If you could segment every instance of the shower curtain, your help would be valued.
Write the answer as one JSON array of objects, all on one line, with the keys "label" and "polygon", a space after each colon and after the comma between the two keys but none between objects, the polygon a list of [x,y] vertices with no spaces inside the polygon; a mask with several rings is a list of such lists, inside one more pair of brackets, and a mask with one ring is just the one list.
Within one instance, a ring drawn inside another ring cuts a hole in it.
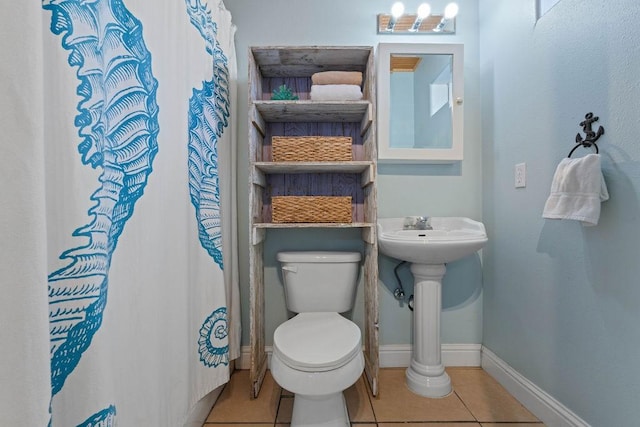
[{"label": "shower curtain", "polygon": [[2,296],[0,300],[0,426],[158,426],[181,427],[200,398],[229,380],[229,363],[239,356],[240,326],[237,263],[234,120],[236,69],[233,24],[222,0],[43,0],[4,2],[0,6],[0,51],[3,57],[0,77],[4,95],[0,100],[0,197],[0,279]]}]

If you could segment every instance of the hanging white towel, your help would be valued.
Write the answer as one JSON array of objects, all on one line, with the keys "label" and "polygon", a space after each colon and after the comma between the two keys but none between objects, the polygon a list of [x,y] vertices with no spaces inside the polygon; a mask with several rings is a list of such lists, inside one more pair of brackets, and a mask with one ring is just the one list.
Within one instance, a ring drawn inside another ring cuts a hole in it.
[{"label": "hanging white towel", "polygon": [[592,226],[598,223],[601,207],[601,202],[608,200],[609,196],[601,169],[601,162],[599,154],[590,154],[584,157],[575,159],[565,158],[559,163],[552,182],[550,195],[546,202],[543,213],[543,218],[554,219],[569,219],[581,221],[584,226]]},{"label": "hanging white towel", "polygon": [[361,100],[363,96],[360,86],[356,85],[336,84],[330,84],[326,85],[311,85],[310,97],[312,101],[350,101]]}]

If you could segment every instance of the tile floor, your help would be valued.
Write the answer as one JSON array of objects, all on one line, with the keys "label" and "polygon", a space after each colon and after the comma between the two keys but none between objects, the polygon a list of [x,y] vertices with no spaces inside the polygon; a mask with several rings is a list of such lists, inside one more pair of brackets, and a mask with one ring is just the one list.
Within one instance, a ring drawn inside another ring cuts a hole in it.
[{"label": "tile floor", "polygon": [[[498,383],[480,368],[447,368],[454,388],[454,393],[442,399],[427,399],[414,394],[406,388],[404,377],[405,368],[381,368],[379,379],[380,392],[378,397],[372,398],[364,377],[345,392],[352,427],[543,427],[542,423],[516,400]],[[208,417],[203,427],[264,427],[268,426],[283,427],[289,426],[293,403],[293,394],[280,388],[268,371],[259,398],[250,400],[249,372],[243,369],[234,372]]]}]

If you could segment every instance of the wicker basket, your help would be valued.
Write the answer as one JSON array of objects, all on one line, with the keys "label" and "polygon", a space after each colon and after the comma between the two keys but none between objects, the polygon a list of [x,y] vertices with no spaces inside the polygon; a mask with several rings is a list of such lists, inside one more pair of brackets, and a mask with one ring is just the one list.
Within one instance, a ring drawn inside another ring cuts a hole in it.
[{"label": "wicker basket", "polygon": [[272,196],[272,221],[275,223],[352,223],[351,196]]},{"label": "wicker basket", "polygon": [[352,141],[351,137],[308,136],[293,136],[289,137],[281,136],[272,136],[272,160],[275,162],[294,162],[305,161],[309,162],[320,161],[352,161]]}]

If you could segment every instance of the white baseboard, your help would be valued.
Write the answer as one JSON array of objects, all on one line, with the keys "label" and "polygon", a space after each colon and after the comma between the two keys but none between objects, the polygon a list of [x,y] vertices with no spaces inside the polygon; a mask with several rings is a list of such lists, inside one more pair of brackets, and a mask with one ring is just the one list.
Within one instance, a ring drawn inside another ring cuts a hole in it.
[{"label": "white baseboard", "polygon": [[[481,363],[481,350],[482,346],[479,344],[442,344],[442,361],[445,366],[472,366],[479,367]],[[400,345],[385,345],[381,346],[379,351],[380,363],[380,367],[384,368],[393,367],[408,367],[410,363],[412,346],[408,344]],[[238,365],[239,369],[250,369],[250,346],[243,346],[241,349],[241,355]],[[268,357],[269,365],[272,351],[271,346],[264,347]]]},{"label": "white baseboard", "polygon": [[[468,366],[479,367],[481,360],[481,344],[441,344],[442,356],[442,362],[444,366]],[[389,367],[408,367],[410,363],[411,357],[412,345],[408,344],[400,344],[398,345],[385,345],[381,346],[379,351],[380,361],[380,367],[384,368]]]},{"label": "white baseboard", "polygon": [[587,423],[574,413],[550,395],[523,376],[487,348],[483,346],[481,364],[482,368],[493,377],[511,394],[546,425],[557,427],[590,427]]}]

